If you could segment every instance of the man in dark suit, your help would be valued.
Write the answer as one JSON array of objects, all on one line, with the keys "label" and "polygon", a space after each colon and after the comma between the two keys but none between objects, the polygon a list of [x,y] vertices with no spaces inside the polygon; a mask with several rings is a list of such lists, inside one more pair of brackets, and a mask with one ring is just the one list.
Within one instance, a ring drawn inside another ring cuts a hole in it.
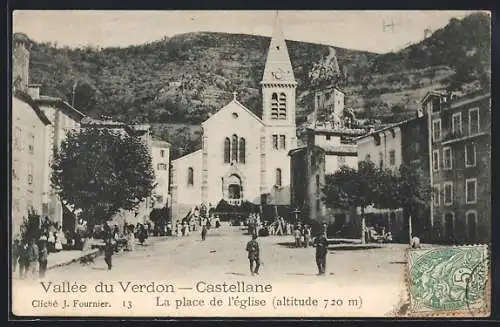
[{"label": "man in dark suit", "polygon": [[318,269],[318,276],[322,276],[325,275],[326,265],[326,258],[328,245],[328,241],[324,233],[319,233],[314,240],[313,245],[316,249],[316,261]]}]

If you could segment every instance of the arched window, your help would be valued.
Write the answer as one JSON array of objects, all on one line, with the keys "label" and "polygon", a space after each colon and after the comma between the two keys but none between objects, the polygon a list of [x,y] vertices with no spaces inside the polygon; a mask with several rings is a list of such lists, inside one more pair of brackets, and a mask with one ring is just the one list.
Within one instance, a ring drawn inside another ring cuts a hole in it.
[{"label": "arched window", "polygon": [[193,186],[194,184],[193,168],[192,167],[188,167],[188,175],[187,179],[188,178],[187,182],[188,186]]},{"label": "arched window", "polygon": [[224,163],[229,163],[230,161],[230,154],[231,142],[229,138],[227,137],[226,136],[224,143]]},{"label": "arched window", "polygon": [[276,171],[276,181],[275,185],[277,186],[281,186],[282,184],[282,172],[280,168],[277,168]]},{"label": "arched window", "polygon": [[239,162],[241,163],[245,163],[246,155],[246,142],[244,138],[240,138],[239,143]]},{"label": "arched window", "polygon": [[238,160],[238,136],[234,134],[233,133],[232,140],[232,146],[231,150],[232,154],[231,156],[231,160],[237,162]]},{"label": "arched window", "polygon": [[278,114],[279,110],[278,98],[278,94],[277,93],[273,93],[271,97],[271,119],[277,119],[279,118]]},{"label": "arched window", "polygon": [[287,103],[286,94],[284,93],[280,93],[279,100],[279,119],[286,119],[287,112]]}]

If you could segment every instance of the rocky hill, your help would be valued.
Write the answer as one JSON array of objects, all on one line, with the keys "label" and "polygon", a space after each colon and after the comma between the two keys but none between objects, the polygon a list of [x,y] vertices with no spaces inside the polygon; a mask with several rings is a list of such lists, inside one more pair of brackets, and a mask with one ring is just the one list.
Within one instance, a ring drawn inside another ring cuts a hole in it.
[{"label": "rocky hill", "polygon": [[[154,123],[156,134],[174,144],[174,157],[199,146],[199,130],[193,127],[230,101],[233,91],[238,91],[240,101],[257,114],[261,114],[260,85],[269,41],[268,37],[234,34],[201,32],[184,34],[150,43],[122,48],[95,48],[91,47],[75,49],[57,46],[57,44],[32,42],[30,82],[42,84],[42,94],[64,98],[89,115],[105,114],[119,120]],[[347,106],[353,108],[362,117],[394,121],[403,119],[413,112],[417,102],[428,90],[440,88],[472,89],[489,85],[491,58],[490,15],[477,13],[460,20],[452,19],[446,27],[436,31],[429,38],[395,53],[379,54],[340,48],[336,48],[337,58],[343,72],[347,77],[345,87]],[[287,40],[290,55],[298,85],[297,119],[300,125],[312,108],[312,95],[308,73],[312,66],[328,53],[328,46]]]}]

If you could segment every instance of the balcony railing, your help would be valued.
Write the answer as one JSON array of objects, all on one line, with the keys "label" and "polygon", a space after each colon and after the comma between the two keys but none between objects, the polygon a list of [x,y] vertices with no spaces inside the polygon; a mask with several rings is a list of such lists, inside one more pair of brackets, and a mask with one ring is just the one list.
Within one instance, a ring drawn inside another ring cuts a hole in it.
[{"label": "balcony railing", "polygon": [[237,206],[242,204],[243,200],[241,199],[227,199],[228,204]]},{"label": "balcony railing", "polygon": [[443,134],[442,140],[443,142],[455,139],[460,138],[467,135],[462,131],[457,131],[455,132],[450,132],[444,135]]},{"label": "balcony railing", "polygon": [[484,135],[489,134],[485,131],[483,131],[479,130],[469,134],[469,133],[465,131],[459,132],[450,132],[444,135],[442,139],[442,144],[448,144],[469,139],[475,137]]}]

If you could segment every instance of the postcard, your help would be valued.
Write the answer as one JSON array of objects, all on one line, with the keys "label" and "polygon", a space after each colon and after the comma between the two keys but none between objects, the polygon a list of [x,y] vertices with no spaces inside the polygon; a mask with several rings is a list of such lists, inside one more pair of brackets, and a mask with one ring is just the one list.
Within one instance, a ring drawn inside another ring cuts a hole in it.
[{"label": "postcard", "polygon": [[491,13],[483,11],[178,11],[15,10],[13,14],[12,75],[11,248],[11,311],[14,317],[436,317],[489,317],[491,298]]}]

